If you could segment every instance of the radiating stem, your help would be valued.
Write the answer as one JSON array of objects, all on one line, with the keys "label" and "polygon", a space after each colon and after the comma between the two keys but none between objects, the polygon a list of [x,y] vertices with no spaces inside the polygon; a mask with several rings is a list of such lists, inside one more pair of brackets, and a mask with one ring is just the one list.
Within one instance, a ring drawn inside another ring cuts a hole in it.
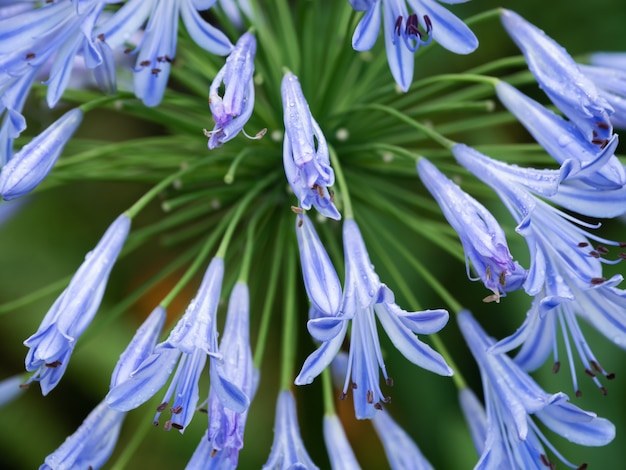
[{"label": "radiating stem", "polygon": [[287,249],[286,270],[284,274],[284,283],[285,287],[283,309],[282,352],[280,387],[284,390],[290,389],[293,383],[294,377],[295,360],[297,340],[296,317],[297,317],[296,306],[296,287],[295,283],[296,275],[296,261],[295,250],[291,244]]},{"label": "radiating stem", "polygon": [[330,158],[335,174],[337,183],[341,192],[343,205],[344,205],[344,216],[347,218],[354,218],[351,200],[347,184],[344,175],[342,168],[337,155],[333,147],[329,145],[329,150]]}]

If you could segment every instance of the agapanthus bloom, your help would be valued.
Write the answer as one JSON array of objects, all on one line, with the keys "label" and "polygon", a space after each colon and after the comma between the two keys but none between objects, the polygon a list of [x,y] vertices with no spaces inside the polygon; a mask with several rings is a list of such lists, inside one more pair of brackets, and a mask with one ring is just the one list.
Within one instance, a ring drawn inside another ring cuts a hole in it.
[{"label": "agapanthus bloom", "polygon": [[612,441],[615,435],[615,427],[608,420],[598,417],[593,413],[584,411],[569,403],[567,395],[562,393],[548,394],[543,390],[505,354],[491,354],[486,351],[496,342],[492,338],[488,337],[468,311],[458,313],[459,327],[479,367],[485,396],[487,420],[487,437],[481,457],[475,468],[541,468],[554,465],[548,458],[544,447],[544,443],[567,467],[576,468],[561,456],[547,440],[531,417],[535,417],[552,431],[577,444],[588,446],[602,446]]},{"label": "agapanthus bloom", "polygon": [[387,384],[391,385],[392,381],[387,372],[380,346],[376,324],[376,316],[394,345],[408,360],[421,367],[442,375],[452,375],[452,371],[440,355],[418,339],[414,333],[429,334],[437,332],[447,323],[448,313],[441,309],[416,312],[406,312],[396,305],[392,291],[380,281],[373,268],[356,222],[351,218],[344,222],[343,234],[346,269],[345,286],[341,309],[337,315],[323,316],[309,320],[307,326],[312,336],[323,344],[308,357],[295,381],[297,385],[309,384],[327,367],[337,354],[343,342],[350,320],[352,324],[349,359],[343,390],[343,397],[350,388],[353,393],[356,418],[362,419],[370,418],[390,399],[384,395],[380,386],[379,367]]},{"label": "agapanthus bloom", "polygon": [[600,145],[611,138],[612,127],[609,117],[613,110],[606,100],[600,95],[592,82],[582,73],[573,59],[563,48],[541,30],[524,19],[513,11],[501,9],[501,19],[504,27],[525,56],[529,68],[543,90],[557,107],[573,122],[587,139]]},{"label": "agapanthus bloom", "polygon": [[357,461],[338,416],[335,414],[325,414],[323,421],[323,428],[324,440],[331,464],[332,470],[358,470],[361,468]]},{"label": "agapanthus bloom", "polygon": [[[161,413],[170,405],[171,419],[166,422],[165,429],[175,428],[182,432],[192,419],[199,400],[198,380],[209,356],[213,358],[219,357],[217,342],[216,315],[221,289],[224,269],[223,258],[215,257],[210,264],[205,274],[196,296],[165,341],[156,346],[153,353],[142,362],[129,379],[112,388],[107,397],[107,401],[111,407],[120,411],[129,411],[139,406],[152,397],[167,381],[176,366],[176,371],[166,392],[162,403],[157,409],[154,421],[157,425]],[[219,374],[211,374],[213,386],[230,408],[241,410],[248,406],[248,398],[236,387],[229,383]],[[175,402],[169,403],[173,394]]]},{"label": "agapanthus bloom", "polygon": [[605,52],[592,54],[589,59],[591,65],[585,65],[579,64],[582,73],[593,82],[601,96],[607,101],[614,111],[610,116],[611,123],[616,127],[622,129],[626,129],[626,54],[622,53],[614,53]]},{"label": "agapanthus bloom", "polygon": [[[215,124],[214,130],[207,132],[209,139],[208,145],[209,149],[213,149],[232,139],[241,131],[252,114],[255,96],[253,79],[254,67],[254,58],[256,51],[256,40],[253,34],[248,32],[243,34],[228,57],[224,66],[218,73],[211,84],[209,94],[209,104]],[[223,96],[218,95],[223,83]]]},{"label": "agapanthus bloom", "polygon": [[341,303],[342,294],[341,285],[335,269],[330,258],[317,234],[311,221],[306,214],[297,215],[296,231],[305,288],[310,301],[317,311],[327,315],[334,315],[338,313]]},{"label": "agapanthus bloom", "polygon": [[4,200],[10,200],[27,194],[40,184],[52,169],[65,145],[82,122],[83,114],[79,107],[67,112],[40,134],[23,147],[2,169],[0,175],[0,194]]},{"label": "agapanthus bloom", "polygon": [[438,171],[436,167],[427,160],[423,158],[418,161],[417,167],[419,175],[423,183],[437,201],[444,215],[452,227],[458,233],[465,252],[468,277],[471,279],[470,264],[485,286],[492,291],[496,301],[508,291],[519,289],[525,278],[525,271],[511,256],[504,233],[498,222],[486,208]]},{"label": "agapanthus bloom", "polygon": [[[91,412],[74,434],[68,437],[62,445],[45,459],[45,463],[41,466],[39,470],[56,470],[76,468],[87,468],[95,470],[101,467],[109,458],[116,444],[126,413],[110,409],[104,400]],[[111,378],[111,388],[128,379],[136,366],[151,354],[165,321],[165,311],[158,306],[148,317],[140,327],[127,347],[120,357]]]},{"label": "agapanthus bloom", "polygon": [[99,308],[111,270],[123,246],[130,229],[131,219],[125,213],[117,218],[105,233],[93,251],[87,254],[85,260],[73,277],[68,286],[54,303],[44,318],[36,333],[23,342],[29,349],[25,362],[27,371],[35,373],[27,382],[39,381],[44,395],[54,388],[60,380],[68,364],[77,339],[89,325]]},{"label": "agapanthus bloom", "polygon": [[[236,282],[230,297],[225,327],[219,350],[223,360],[214,362],[211,369],[212,384],[219,380],[217,376],[222,376],[223,380],[239,388],[247,398],[249,403],[256,391],[256,382],[249,337],[249,312],[250,308],[248,286],[243,282]],[[222,459],[222,466],[213,468],[236,468],[238,461],[238,453],[243,447],[243,440],[248,408],[238,412],[229,408],[220,400],[220,394],[211,387],[209,394],[208,408],[209,412],[208,440],[212,449],[211,454],[214,458],[221,453],[227,454],[227,460]]]},{"label": "agapanthus bloom", "polygon": [[157,106],[161,101],[167,84],[172,63],[175,59],[177,43],[179,16],[193,41],[205,50],[218,55],[227,55],[233,47],[229,40],[222,32],[202,19],[197,10],[210,8],[216,0],[130,0],[97,28],[95,34],[103,36],[111,47],[119,47],[147,21],[146,28],[138,48],[134,80],[135,94],[147,106]]},{"label": "agapanthus bloom", "polygon": [[323,215],[337,220],[341,217],[334,204],[333,198],[326,187],[334,185],[334,173],[330,165],[330,159],[328,145],[320,127],[311,114],[309,107],[304,96],[297,77],[289,72],[283,78],[281,88],[284,116],[285,132],[283,146],[283,163],[287,179],[302,209],[308,210],[313,206]]},{"label": "agapanthus bloom", "polygon": [[270,455],[267,461],[263,467],[264,470],[285,469],[296,469],[310,470],[319,468],[313,462],[309,456],[304,446],[300,433],[298,424],[295,400],[290,390],[283,390],[279,392],[276,409],[274,428],[274,439]]},{"label": "agapanthus bloom", "polygon": [[375,429],[383,445],[387,459],[392,470],[433,470],[432,466],[423,455],[415,443],[411,438],[391,417],[384,409],[374,416],[372,421]]},{"label": "agapanthus bloom", "polygon": [[[382,15],[384,38],[388,63],[395,81],[403,91],[407,91],[412,81],[414,69],[414,53],[419,47],[429,44],[433,38],[445,48],[457,54],[469,54],[479,46],[477,38],[465,23],[440,5],[436,0],[408,0],[410,11],[407,7],[407,0],[348,0],[355,10],[365,12],[354,33],[352,40],[353,48],[358,51],[370,50],[377,40]],[[453,0],[441,0],[441,2],[451,4],[460,2]]]},{"label": "agapanthus bloom", "polygon": [[500,100],[517,118],[520,122],[554,159],[561,164],[567,163],[572,168],[560,183],[558,191],[550,195],[550,199],[567,208],[586,215],[598,217],[611,217],[622,214],[626,209],[626,172],[622,164],[614,154],[618,144],[618,138],[616,133],[600,145],[590,141],[579,131],[577,127],[504,82],[499,82],[496,86],[496,92]]}]

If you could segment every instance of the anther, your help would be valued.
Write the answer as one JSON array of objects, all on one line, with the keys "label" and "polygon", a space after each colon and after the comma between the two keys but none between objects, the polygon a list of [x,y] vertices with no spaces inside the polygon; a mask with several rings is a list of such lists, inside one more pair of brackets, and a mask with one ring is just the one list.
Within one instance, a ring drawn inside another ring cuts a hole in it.
[{"label": "anther", "polygon": [[383,409],[381,404],[380,403],[376,403],[373,405],[375,409],[380,410],[382,410]]},{"label": "anther", "polygon": [[383,402],[387,404],[390,403],[391,403],[391,398],[390,396],[386,396],[385,398],[384,396]]},{"label": "anther", "polygon": [[586,463],[584,463],[580,465],[577,469],[578,470],[586,470],[588,468],[588,464]]},{"label": "anther", "polygon": [[623,248],[626,247],[626,242],[618,242],[618,246]]},{"label": "anther", "polygon": [[158,427],[159,426],[159,422],[158,420],[154,420],[152,424],[153,424],[154,427]]},{"label": "anther", "polygon": [[393,387],[394,383],[393,379],[390,377],[389,376],[386,380],[386,382],[387,386],[392,387]]},{"label": "anther", "polygon": [[590,282],[591,282],[592,285],[598,285],[603,283],[607,280],[603,277],[598,277],[596,278],[592,278]]},{"label": "anther", "polygon": [[97,38],[99,40],[102,42],[105,42],[105,35],[102,33],[98,35]]},{"label": "anther", "polygon": [[606,375],[606,378],[609,380],[611,380],[615,379],[615,373],[610,373]]},{"label": "anther", "polygon": [[585,247],[589,246],[589,243],[585,242],[580,242],[579,244],[578,242],[578,247],[582,248]]},{"label": "anther", "polygon": [[604,246],[600,245],[598,245],[595,250],[601,254],[608,254],[609,252],[608,248]]},{"label": "anther", "polygon": [[608,392],[607,393],[607,389],[603,386],[599,388],[600,392],[605,396],[606,396]]},{"label": "anther", "polygon": [[540,457],[540,461],[541,459],[542,464],[548,467],[550,467],[550,462],[545,454],[541,454]]},{"label": "anther", "polygon": [[36,54],[34,52],[30,52],[26,54],[25,59],[28,60],[34,59],[36,56]]},{"label": "anther", "polygon": [[167,431],[171,430],[172,425],[171,421],[167,420],[163,428],[166,432]]},{"label": "anther", "polygon": [[330,202],[333,203],[334,203],[335,192],[332,189],[330,192]]},{"label": "anther", "polygon": [[601,366],[599,365],[597,361],[593,360],[591,360],[590,363],[593,369],[600,373],[603,373],[603,370]]},{"label": "anther", "polygon": [[302,227],[303,223],[303,219],[301,217],[299,220],[298,218],[297,226],[298,228]]},{"label": "anther", "polygon": [[591,377],[595,377],[595,375],[591,370],[587,369],[585,369],[585,374],[586,374]]},{"label": "anther", "polygon": [[626,253],[625,253],[622,252],[618,254],[618,258],[623,259],[621,260],[626,259]]},{"label": "anther", "polygon": [[599,253],[596,251],[594,250],[589,252],[589,255],[595,258],[599,258],[601,257]]},{"label": "anther", "polygon": [[212,449],[211,454],[210,452],[210,457],[213,458],[217,455],[218,450],[216,449]]},{"label": "anther", "polygon": [[579,398],[582,396],[582,392],[580,390],[576,390],[575,395],[578,399]]},{"label": "anther", "polygon": [[499,284],[504,287],[506,286],[506,275],[504,271],[500,273],[499,278]]},{"label": "anther", "polygon": [[139,65],[143,67],[149,66],[151,62],[150,60],[144,60],[140,62]]},{"label": "anther", "polygon": [[354,390],[358,388],[356,383],[355,382],[351,382],[350,386],[352,390],[353,389]]},{"label": "anther", "polygon": [[197,409],[197,411],[203,413],[208,414],[208,409],[204,407],[201,407]]},{"label": "anther", "polygon": [[163,402],[156,408],[158,412],[161,412],[165,410],[168,404],[168,402]]},{"label": "anther", "polygon": [[374,402],[373,397],[374,399],[374,395],[372,390],[368,390],[366,394],[366,400],[368,404],[373,404]]},{"label": "anther", "polygon": [[171,423],[171,427],[172,427],[178,430],[181,430],[185,427],[183,425],[176,423]]},{"label": "anther", "polygon": [[59,367],[62,363],[61,361],[57,360],[51,363],[47,363],[44,365],[48,368],[55,368]]},{"label": "anther", "polygon": [[295,206],[291,206],[291,210],[295,213],[298,214],[302,214],[304,212],[303,209],[300,208]]},{"label": "anther", "polygon": [[125,54],[130,54],[128,53],[132,52],[133,49],[131,48],[125,48],[123,52]]},{"label": "anther", "polygon": [[555,374],[559,372],[560,368],[560,361],[556,361],[553,366],[552,371]]},{"label": "anther", "polygon": [[180,406],[175,407],[170,409],[170,413],[173,414],[180,414],[182,412],[183,408],[183,407],[179,405]]},{"label": "anther", "polygon": [[598,128],[606,130],[610,128],[609,124],[605,122],[597,122],[596,124]]},{"label": "anther", "polygon": [[403,19],[403,17],[402,16],[398,16],[395,23],[394,27],[394,31],[397,36],[400,36],[401,34],[401,27]]},{"label": "anther", "polygon": [[485,269],[485,276],[487,280],[491,280],[492,276],[491,271],[491,269],[489,265],[487,265]]},{"label": "anther", "polygon": [[154,75],[158,75],[161,71],[161,69],[159,68],[155,68],[151,69],[151,74]]},{"label": "anther", "polygon": [[347,395],[345,395],[347,394],[343,392],[339,395],[339,399],[343,401],[344,400],[345,400]]}]

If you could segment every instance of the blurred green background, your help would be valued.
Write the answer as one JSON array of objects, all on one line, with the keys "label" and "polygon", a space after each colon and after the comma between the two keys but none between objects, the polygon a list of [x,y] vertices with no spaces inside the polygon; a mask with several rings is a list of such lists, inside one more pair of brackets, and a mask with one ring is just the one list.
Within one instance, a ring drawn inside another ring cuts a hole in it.
[{"label": "blurred green background", "polygon": [[[80,341],[61,384],[47,397],[43,397],[35,385],[18,400],[0,411],[0,469],[34,469],[76,428],[107,391],[110,372],[139,323],[150,312],[176,278],[167,279],[159,288],[138,300],[119,317],[109,321],[106,312],[161,269],[172,254],[155,243],[116,264],[110,279],[104,302],[94,323]],[[26,198],[18,213],[0,227],[0,304],[14,300],[72,274],[112,220],[147,189],[133,184],[74,183],[69,186],[54,188]],[[471,469],[477,458],[457,404],[453,381],[433,375],[411,365],[383,340],[387,364],[396,384],[388,410],[415,440],[436,469]],[[500,6],[515,10],[542,28],[575,55],[598,50],[625,50],[626,4],[620,0],[578,0],[547,2],[537,0],[475,1],[450,8],[462,17]],[[618,429],[614,443],[599,449],[576,447],[548,432],[551,442],[573,463],[589,462],[591,468],[621,468],[626,447],[625,353],[587,327],[584,332],[605,369],[616,373],[616,380],[606,384],[609,396],[603,397],[590,380],[579,374],[583,396],[573,400],[575,404],[612,420]],[[499,305],[482,303],[483,290],[466,278],[464,266],[435,250],[424,250],[423,261],[458,299],[462,300],[489,332],[498,338],[513,332],[523,319],[530,300],[523,294],[512,294]],[[278,327],[266,354],[260,389],[249,414],[245,447],[240,458],[241,468],[258,468],[268,457],[272,439],[273,411],[278,385],[277,369],[274,365],[279,349]],[[198,414],[184,435],[151,427],[128,468],[183,469],[206,427],[206,416]],[[21,342],[33,333],[57,294],[50,294],[24,307],[0,315],[0,379],[21,372],[26,349]],[[435,71],[463,70],[496,57],[519,54],[495,18],[474,28],[481,44],[477,52],[465,58],[448,54],[429,54],[416,65],[416,77],[430,75]],[[313,385],[296,390],[302,433],[309,453],[322,469],[328,466],[321,435],[321,388],[318,380]],[[337,405],[350,439],[363,468],[384,468],[387,464],[370,422],[355,422],[351,404],[347,401]],[[88,117],[80,132],[83,137],[114,135],[121,140],[152,132],[135,121],[103,114]],[[473,389],[481,396],[482,391],[475,366],[452,319],[441,335]],[[128,416],[113,461],[138,429],[151,425],[154,407],[148,403]],[[573,396],[570,378],[564,367],[559,375],[553,375],[549,363],[534,375],[547,392],[563,391]],[[424,306],[439,307],[443,304],[427,286],[411,282]],[[181,313],[198,284],[192,284],[169,311]],[[158,203],[139,217],[134,225],[138,227],[159,215]],[[382,281],[393,287],[383,261],[372,257]],[[626,239],[622,224],[612,223],[607,238]],[[298,361],[299,365],[312,349],[308,340],[302,340]],[[475,136],[476,141],[488,142],[500,138],[486,132]],[[411,247],[411,233],[399,231],[400,243]],[[252,318],[262,300],[253,297]],[[524,246],[518,239],[512,250],[523,253]],[[407,268],[403,268],[409,281],[418,278]],[[211,119],[207,109],[207,120],[198,126],[210,126]],[[398,304],[406,306],[406,302],[398,295]],[[390,259],[402,267],[401,259]],[[302,323],[299,334],[307,334]]]}]

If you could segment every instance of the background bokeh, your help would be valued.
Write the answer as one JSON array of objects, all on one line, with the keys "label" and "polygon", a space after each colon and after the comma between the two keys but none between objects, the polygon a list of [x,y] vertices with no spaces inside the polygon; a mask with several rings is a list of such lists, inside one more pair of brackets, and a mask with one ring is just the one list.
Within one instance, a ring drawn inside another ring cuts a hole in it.
[{"label": "background bokeh", "polygon": [[[64,379],[48,397],[42,397],[35,385],[15,402],[0,410],[0,469],[35,469],[78,425],[107,392],[111,369],[138,325],[176,280],[174,275],[131,305],[119,317],[107,318],[107,312],[163,267],[171,253],[161,244],[155,243],[120,261],[112,272],[104,302],[94,323],[80,340]],[[0,305],[70,276],[113,219],[147,189],[142,185],[88,182],[55,187],[26,198],[17,212],[0,226]],[[383,341],[390,371],[397,384],[392,391],[391,415],[409,432],[436,469],[469,469],[477,459],[459,409],[453,382],[414,367]],[[515,10],[542,28],[575,56],[598,50],[626,51],[626,4],[621,0],[576,0],[547,2],[543,0],[477,0],[450,8],[462,17],[500,6]],[[548,432],[552,443],[573,463],[589,462],[591,468],[621,468],[626,447],[626,378],[626,354],[587,327],[584,332],[605,369],[616,372],[616,380],[607,384],[609,394],[605,397],[580,373],[582,396],[573,402],[612,420],[618,428],[615,442],[602,449],[576,447]],[[206,426],[206,416],[198,414],[184,435],[151,427],[154,407],[150,402],[128,416],[113,461],[136,432],[147,432],[128,468],[183,469]],[[437,250],[423,249],[423,262],[470,309],[489,332],[498,338],[511,333],[523,320],[529,300],[524,294],[512,294],[499,305],[482,303],[483,290],[466,278],[464,266]],[[278,384],[279,329],[277,324],[265,358],[261,386],[251,410],[246,435],[246,446],[240,457],[241,468],[257,468],[266,460],[272,442],[273,411]],[[34,332],[59,290],[55,290],[22,307],[0,312],[0,379],[21,372],[26,349],[21,342]],[[460,71],[496,57],[519,54],[495,18],[474,28],[481,44],[477,52],[465,58],[448,54],[428,54],[415,65],[417,78],[439,71]],[[321,436],[321,388],[318,380],[313,385],[296,390],[303,437],[311,456],[324,469],[328,464]],[[363,468],[386,468],[383,451],[370,423],[354,421],[351,402],[338,402],[338,410]],[[82,137],[127,139],[159,130],[139,122],[103,112],[89,117],[79,131]],[[474,390],[482,394],[476,368],[453,320],[441,335]],[[570,377],[565,370],[554,376],[549,363],[534,375],[548,392],[563,390],[573,397]],[[415,281],[411,283],[423,305],[434,307],[444,306],[430,288]],[[168,310],[174,315],[181,313],[198,285],[193,283]],[[134,222],[135,227],[160,215],[159,204],[155,204]],[[624,226],[617,222],[609,225],[608,238],[626,239]],[[383,260],[371,257],[383,282],[389,278]],[[485,131],[472,137],[477,142],[488,142],[503,138]],[[398,243],[411,247],[411,234],[398,227]],[[298,363],[313,349],[309,341],[302,340]],[[393,259],[410,281],[418,277],[398,259]],[[254,317],[262,300],[253,297],[251,314],[255,326],[259,319]],[[43,120],[38,103],[32,103],[31,114]],[[523,241],[512,242],[514,252],[524,252]],[[205,121],[199,127],[211,126],[209,110]],[[492,207],[506,221],[508,216],[496,206]],[[302,339],[306,333],[303,322],[299,327]],[[405,300],[398,294],[398,303],[407,307]],[[366,239],[374,234],[363,231]],[[307,307],[302,305],[303,320]]]}]

